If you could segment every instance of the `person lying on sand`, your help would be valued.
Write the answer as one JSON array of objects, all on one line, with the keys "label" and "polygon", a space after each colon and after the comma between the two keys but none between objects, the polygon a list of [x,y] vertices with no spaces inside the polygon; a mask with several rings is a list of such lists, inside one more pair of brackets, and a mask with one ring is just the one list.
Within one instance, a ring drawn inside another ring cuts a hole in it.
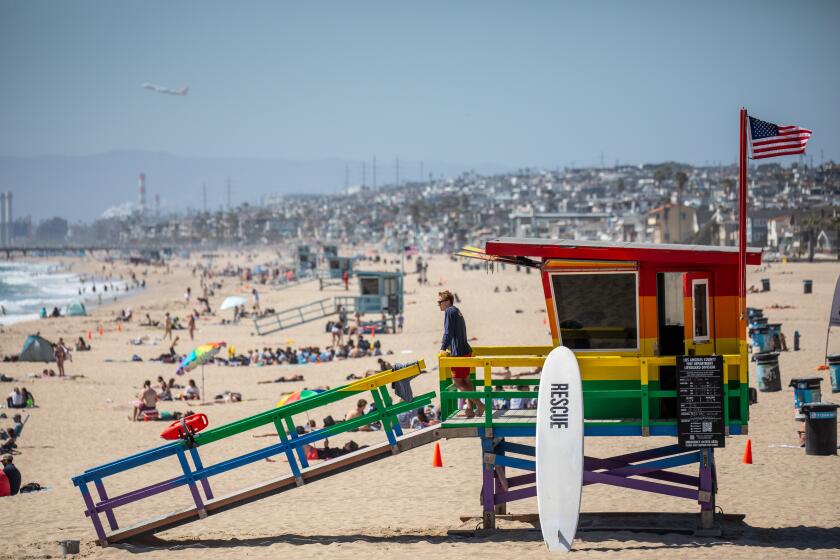
[{"label": "person lying on sand", "polygon": [[335,458],[355,451],[368,446],[359,446],[355,441],[351,440],[340,448],[333,448],[329,446],[329,440],[325,438],[323,448],[317,448],[311,445],[304,445],[303,449],[306,454],[307,460],[325,460]]},{"label": "person lying on sand", "polygon": [[241,393],[233,392],[227,390],[220,394],[215,396],[214,401],[219,404],[238,402],[242,402],[242,397]]},{"label": "person lying on sand", "polygon": [[282,376],[274,380],[258,381],[257,384],[267,384],[274,383],[291,382],[304,381],[304,375],[293,375],[295,376],[288,377]]}]

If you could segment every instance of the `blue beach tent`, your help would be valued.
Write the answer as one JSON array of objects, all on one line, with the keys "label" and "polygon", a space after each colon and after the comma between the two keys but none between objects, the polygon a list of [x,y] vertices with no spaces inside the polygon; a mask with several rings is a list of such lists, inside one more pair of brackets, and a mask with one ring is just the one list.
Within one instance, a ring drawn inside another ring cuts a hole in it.
[{"label": "blue beach tent", "polygon": [[24,362],[51,362],[55,361],[55,354],[51,343],[39,335],[29,335],[23,346],[19,357],[19,361]]},{"label": "blue beach tent", "polygon": [[83,303],[78,300],[74,300],[67,308],[66,312],[66,316],[86,316],[87,314],[86,309]]}]

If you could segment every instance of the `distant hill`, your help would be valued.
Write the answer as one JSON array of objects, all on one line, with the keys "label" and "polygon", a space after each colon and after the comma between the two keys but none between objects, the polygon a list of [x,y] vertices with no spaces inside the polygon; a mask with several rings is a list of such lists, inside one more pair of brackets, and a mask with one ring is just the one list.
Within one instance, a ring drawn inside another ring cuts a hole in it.
[{"label": "distant hill", "polygon": [[[136,151],[123,151],[87,156],[46,156],[22,157],[0,156],[0,191],[13,191],[13,212],[15,217],[31,215],[35,221],[54,216],[61,216],[73,222],[94,220],[110,207],[138,200],[137,176],[143,171],[146,175],[147,203],[152,206],[155,194],[159,194],[163,211],[184,211],[188,208],[198,209],[202,208],[202,182],[207,184],[208,209],[217,209],[226,202],[226,180],[231,177],[233,206],[246,202],[258,204],[262,195],[277,193],[337,193],[343,189],[345,181],[345,166],[350,165],[350,185],[361,184],[361,162],[335,158],[309,161],[297,161],[282,159],[185,157],[164,153]],[[509,168],[492,164],[475,165],[435,162],[424,162],[424,175],[453,177],[470,170],[484,174],[505,173]],[[395,183],[394,160],[385,162],[379,159],[377,171],[377,185]],[[420,163],[416,161],[400,161],[400,181],[420,180]],[[367,165],[367,184],[372,185],[371,161]]]}]

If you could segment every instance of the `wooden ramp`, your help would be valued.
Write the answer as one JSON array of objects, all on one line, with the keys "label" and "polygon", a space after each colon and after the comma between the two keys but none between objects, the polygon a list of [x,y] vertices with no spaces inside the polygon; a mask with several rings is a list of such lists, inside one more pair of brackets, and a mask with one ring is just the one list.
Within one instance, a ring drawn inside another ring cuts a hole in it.
[{"label": "wooden ramp", "polygon": [[306,484],[350,470],[441,439],[442,430],[441,426],[435,425],[406,434],[397,438],[397,446],[393,450],[387,441],[302,469],[300,480],[296,479],[291,473],[269,480],[239,491],[207,501],[204,510],[199,510],[193,506],[176,511],[107,533],[107,541],[99,544],[104,546],[127,541],[142,536],[157,533],[176,527],[277,494],[293,489],[300,485]]},{"label": "wooden ramp", "polygon": [[313,321],[325,318],[331,315],[338,314],[339,306],[343,306],[349,315],[356,311],[356,298],[351,296],[336,296],[336,297],[320,299],[300,306],[294,307],[253,319],[254,324],[257,334],[265,335]]}]

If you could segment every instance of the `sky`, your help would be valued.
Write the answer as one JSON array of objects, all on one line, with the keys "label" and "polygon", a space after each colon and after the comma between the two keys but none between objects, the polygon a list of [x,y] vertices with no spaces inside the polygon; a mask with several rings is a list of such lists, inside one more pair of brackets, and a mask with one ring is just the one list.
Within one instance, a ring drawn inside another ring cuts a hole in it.
[{"label": "sky", "polygon": [[[337,1],[333,2],[93,1],[0,0],[0,156],[87,155],[126,150],[145,150],[194,157],[246,157],[315,160],[321,158],[430,160],[544,167],[677,161],[699,164],[737,160],[738,110],[743,105],[758,119],[812,128],[810,156],[840,161],[840,75],[838,71],[840,1],[609,2],[605,1],[450,2]],[[188,96],[176,97],[141,89],[142,82],[190,88]]]}]

